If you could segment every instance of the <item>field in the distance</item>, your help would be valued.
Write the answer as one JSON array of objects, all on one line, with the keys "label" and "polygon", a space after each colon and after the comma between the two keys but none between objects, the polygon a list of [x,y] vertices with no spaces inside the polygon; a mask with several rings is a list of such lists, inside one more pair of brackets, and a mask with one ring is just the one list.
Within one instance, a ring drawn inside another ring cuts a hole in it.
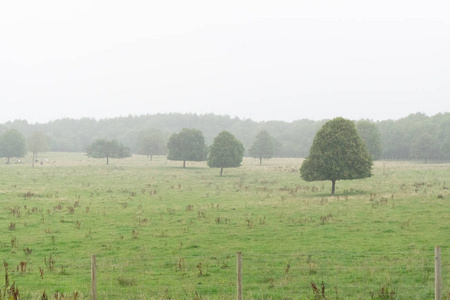
[{"label": "field in the distance", "polygon": [[259,160],[245,158],[241,168],[225,170],[223,177],[219,177],[219,169],[209,169],[205,163],[187,162],[187,169],[181,168],[182,162],[166,161],[164,157],[154,157],[153,162],[143,156],[116,160],[90,159],[83,154],[69,153],[47,153],[40,156],[44,163],[31,168],[31,163],[0,165],[0,251],[2,259],[8,264],[9,281],[17,283],[22,299],[41,299],[44,289],[50,299],[90,299],[91,254],[97,255],[98,299],[234,299],[236,294],[236,252],[243,251],[243,299],[321,299],[313,291],[311,281],[321,290],[323,280],[326,299],[434,299],[434,246],[442,246],[444,299],[449,299],[450,269],[450,165],[401,162],[375,162],[373,177],[365,180],[338,181],[336,195],[329,196],[331,182],[304,182],[298,174],[302,159],[271,159],[258,166]]}]

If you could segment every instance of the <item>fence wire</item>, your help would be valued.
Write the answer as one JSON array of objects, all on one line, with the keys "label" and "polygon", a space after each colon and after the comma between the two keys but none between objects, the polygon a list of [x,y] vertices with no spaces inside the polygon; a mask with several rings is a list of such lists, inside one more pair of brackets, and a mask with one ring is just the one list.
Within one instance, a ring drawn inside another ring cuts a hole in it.
[{"label": "fence wire", "polygon": [[[243,253],[243,299],[434,299],[434,252],[414,252],[328,253],[299,253],[290,255],[272,254]],[[98,255],[96,261],[98,299],[236,299],[236,253],[229,253],[213,256],[173,256],[155,257],[143,255],[140,259]],[[43,295],[47,295],[49,299],[90,299],[91,291],[91,258],[71,259],[57,256],[51,259],[47,258],[43,261],[29,260],[25,262],[6,262],[9,285],[15,284],[19,289],[22,299],[43,299]],[[443,299],[450,299],[450,263],[448,251],[443,251],[442,256]]]}]

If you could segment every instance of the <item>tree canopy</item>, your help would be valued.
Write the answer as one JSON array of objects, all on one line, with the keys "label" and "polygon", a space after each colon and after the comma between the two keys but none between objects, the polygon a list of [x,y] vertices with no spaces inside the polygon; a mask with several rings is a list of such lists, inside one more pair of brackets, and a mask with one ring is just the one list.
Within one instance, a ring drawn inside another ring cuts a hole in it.
[{"label": "tree canopy", "polygon": [[184,128],[177,134],[172,134],[170,138],[167,146],[168,150],[168,160],[183,161],[183,169],[186,165],[186,161],[205,161],[207,156],[207,149],[203,135],[201,131],[197,129],[190,129]]},{"label": "tree canopy", "polygon": [[346,180],[364,178],[371,176],[372,160],[370,155],[366,149],[357,132],[355,125],[352,121],[339,117],[327,122],[318,132],[315,137],[311,147],[309,156],[305,159],[300,169],[301,177],[307,181],[313,181],[332,180],[332,188],[331,193],[335,194],[335,182],[338,180]]},{"label": "tree canopy", "polygon": [[9,129],[0,136],[0,157],[6,157],[7,161],[6,163],[9,164],[10,162],[10,158],[14,157],[18,157],[20,158],[25,156],[26,152],[26,146],[25,139],[22,133],[15,129]]},{"label": "tree canopy", "polygon": [[131,155],[129,148],[115,140],[99,139],[86,148],[86,153],[88,157],[99,158],[106,158],[106,163],[109,164],[109,158],[123,158],[130,157]]},{"label": "tree canopy", "polygon": [[259,159],[260,165],[262,164],[262,159],[269,159],[273,157],[275,151],[276,141],[266,130],[262,130],[257,134],[254,142],[249,150],[249,154],[253,157]]},{"label": "tree canopy", "polygon": [[437,139],[430,134],[426,133],[423,133],[415,139],[413,143],[411,148],[410,153],[411,158],[418,159],[423,159],[427,163],[429,159],[438,159],[442,157],[441,150],[438,143]]},{"label": "tree canopy", "polygon": [[376,126],[376,124],[367,120],[361,120],[356,122],[356,126],[358,133],[362,140],[365,144],[366,148],[371,156],[373,160],[378,160],[380,157],[382,152],[381,145],[381,141],[380,134]]},{"label": "tree canopy", "polygon": [[222,176],[224,168],[230,168],[239,167],[242,161],[245,150],[243,144],[230,133],[226,131],[223,131],[215,137],[212,145],[210,146],[207,164],[212,168],[220,168],[220,176]]},{"label": "tree canopy", "polygon": [[[41,124],[31,124],[24,120],[8,121],[0,125],[0,134],[9,129],[16,129],[27,137],[31,136],[35,130],[41,132],[48,138],[49,150],[56,152],[83,152],[87,146],[99,138],[117,139],[129,147],[135,153],[139,153],[138,137],[140,132],[149,128],[161,131],[164,139],[173,133],[177,133],[184,128],[196,128],[202,132],[206,145],[212,144],[214,138],[220,132],[224,130],[231,132],[236,138],[243,142],[245,148],[249,150],[258,132],[266,129],[279,143],[280,147],[275,152],[273,156],[282,157],[307,157],[314,138],[319,129],[325,124],[327,120],[314,121],[306,119],[296,120],[291,122],[277,121],[264,121],[258,122],[247,119],[232,118],[228,116],[208,114],[187,114],[171,113],[169,114],[149,114],[96,120],[92,118],[71,119],[65,118]],[[397,120],[386,120],[373,122],[380,134],[382,154],[379,159],[402,160],[414,159],[415,153],[411,152],[420,135],[425,134],[431,135],[438,144],[439,151],[433,154],[433,160],[450,160],[450,112],[443,112],[430,117],[422,113],[412,114]],[[372,154],[374,159],[378,158],[367,145],[368,151]]]}]

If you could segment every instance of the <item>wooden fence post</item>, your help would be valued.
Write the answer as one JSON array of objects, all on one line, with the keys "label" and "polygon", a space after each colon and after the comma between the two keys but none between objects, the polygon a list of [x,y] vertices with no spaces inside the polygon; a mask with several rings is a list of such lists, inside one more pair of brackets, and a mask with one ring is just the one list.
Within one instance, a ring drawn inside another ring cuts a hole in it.
[{"label": "wooden fence post", "polygon": [[242,296],[242,252],[237,252],[237,300],[241,300],[243,299]]},{"label": "wooden fence post", "polygon": [[441,272],[441,249],[438,245],[435,248],[435,300],[441,300],[442,283]]},{"label": "wooden fence post", "polygon": [[94,255],[92,255],[91,260],[91,284],[92,300],[97,300],[97,292],[96,287],[97,283],[96,268],[96,256]]}]

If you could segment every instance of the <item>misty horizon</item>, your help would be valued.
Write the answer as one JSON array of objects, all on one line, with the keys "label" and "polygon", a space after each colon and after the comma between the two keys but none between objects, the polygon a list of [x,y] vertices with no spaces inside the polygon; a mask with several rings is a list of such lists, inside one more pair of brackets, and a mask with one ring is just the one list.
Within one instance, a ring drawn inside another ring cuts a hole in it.
[{"label": "misty horizon", "polygon": [[[133,114],[105,117],[90,117],[86,116],[78,117],[63,117],[41,122],[35,122],[24,119],[18,119],[10,120],[0,123],[1,124],[5,124],[24,121],[31,125],[46,124],[54,122],[59,120],[63,120],[67,119],[76,121],[84,119],[94,120],[95,121],[110,120],[133,117],[134,118],[139,118],[151,116],[163,115],[181,115],[206,116],[210,115],[220,117],[227,117],[231,119],[238,119],[243,121],[248,120],[258,123],[279,122],[292,123],[296,121],[308,120],[317,122],[329,120],[342,116],[335,116],[330,118],[318,119],[303,118],[299,119],[289,120],[255,120],[251,118],[244,118],[237,116],[231,116],[227,114],[203,113],[188,113],[170,112],[168,113],[142,114],[139,115]],[[383,119],[377,120],[364,118],[350,119],[351,121],[368,120],[374,122],[380,122],[392,120],[393,121],[397,121],[405,118],[411,115],[421,114],[426,116],[430,118],[442,114],[449,114],[450,112],[439,112],[435,114],[431,115],[421,112],[416,112],[397,118],[399,119]]]}]

